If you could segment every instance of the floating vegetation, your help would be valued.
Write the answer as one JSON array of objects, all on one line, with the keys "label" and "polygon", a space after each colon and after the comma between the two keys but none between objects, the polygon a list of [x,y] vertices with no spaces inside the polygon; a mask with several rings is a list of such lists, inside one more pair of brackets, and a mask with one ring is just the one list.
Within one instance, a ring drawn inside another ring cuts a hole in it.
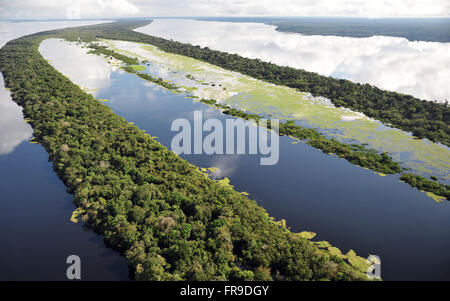
[{"label": "floating vegetation", "polygon": [[132,68],[136,71],[142,71],[146,70],[146,67],[142,65],[131,65],[130,67]]},{"label": "floating vegetation", "polygon": [[[316,245],[320,249],[328,250],[330,254],[339,258],[343,260],[347,260],[352,266],[356,268],[362,272],[366,272],[368,267],[372,265],[367,262],[365,258],[358,256],[351,248],[347,254],[343,254],[341,250],[337,247],[333,247],[329,242],[325,241],[312,241],[314,245]],[[301,237],[307,239],[311,239],[315,237],[317,233],[305,231],[297,234]]]},{"label": "floating vegetation", "polygon": [[78,223],[79,221],[79,219],[78,218],[86,212],[83,208],[80,207],[78,208],[77,209],[73,211],[71,216],[70,221],[74,223]]},{"label": "floating vegetation", "polygon": [[228,177],[224,177],[226,178],[219,180],[215,180],[221,185],[226,186],[231,188],[235,187],[234,186],[230,184],[230,179]]},{"label": "floating vegetation", "polygon": [[316,233],[307,231],[304,231],[297,234],[302,238],[307,239],[311,239],[315,237],[316,235]]},{"label": "floating vegetation", "polygon": [[428,196],[436,200],[436,198],[431,196],[443,198],[450,200],[450,190],[449,192],[450,185],[446,185],[438,182],[434,180],[430,180],[418,175],[406,173],[401,175],[400,180],[406,182],[411,186],[419,189],[424,192],[428,192],[433,193]]},{"label": "floating vegetation", "polygon": [[440,202],[442,202],[446,200],[446,198],[442,196],[437,195],[431,192],[426,192],[426,195],[434,200],[439,203]]},{"label": "floating vegetation", "polygon": [[358,269],[362,272],[366,272],[369,267],[371,266],[371,263],[368,263],[366,259],[356,255],[355,251],[354,250],[350,250],[345,256],[349,263],[354,267]]},{"label": "floating vegetation", "polygon": [[39,143],[35,138],[34,136],[33,138],[28,141],[32,144],[39,144]]},{"label": "floating vegetation", "polygon": [[216,167],[210,167],[206,169],[208,170],[212,173],[215,173],[219,171],[220,169]]},{"label": "floating vegetation", "polygon": [[110,100],[106,99],[98,99],[98,101],[103,102],[107,102]]}]

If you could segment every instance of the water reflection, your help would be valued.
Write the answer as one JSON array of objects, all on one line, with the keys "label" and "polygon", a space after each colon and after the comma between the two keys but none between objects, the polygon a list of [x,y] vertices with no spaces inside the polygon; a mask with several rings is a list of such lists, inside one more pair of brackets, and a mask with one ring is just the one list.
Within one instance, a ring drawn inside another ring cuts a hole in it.
[{"label": "water reflection", "polygon": [[114,67],[110,65],[101,57],[97,55],[87,55],[88,49],[80,47],[74,43],[69,43],[59,39],[47,39],[42,42],[39,48],[39,50],[44,57],[52,57],[51,62],[52,66],[65,75],[69,75],[72,82],[79,85],[95,95],[96,90],[105,87],[110,84],[110,75]]},{"label": "water reflection", "polygon": [[[22,109],[11,99],[9,91],[5,89],[3,77],[0,72],[0,156],[11,152],[22,142],[32,137],[32,129],[23,119]],[[10,22],[0,21],[0,47],[2,47],[10,40],[26,35],[46,30],[56,29],[75,26],[79,26],[103,23],[107,21],[60,21],[38,22]]]},{"label": "water reflection", "polygon": [[11,152],[22,142],[31,138],[33,132],[32,129],[23,119],[22,109],[14,102],[10,99],[9,91],[5,89],[4,84],[3,76],[0,72],[0,156]]},{"label": "water reflection", "polygon": [[144,33],[212,48],[249,57],[316,72],[324,75],[348,79],[363,83],[370,83],[386,89],[414,95],[416,97],[443,102],[450,97],[450,86],[447,81],[450,76],[450,43],[424,42],[411,42],[403,38],[376,36],[368,38],[356,38],[329,36],[305,36],[298,34],[289,34],[277,32],[274,26],[257,23],[246,23],[212,22],[189,20],[164,20],[155,20],[152,24],[135,30]]}]

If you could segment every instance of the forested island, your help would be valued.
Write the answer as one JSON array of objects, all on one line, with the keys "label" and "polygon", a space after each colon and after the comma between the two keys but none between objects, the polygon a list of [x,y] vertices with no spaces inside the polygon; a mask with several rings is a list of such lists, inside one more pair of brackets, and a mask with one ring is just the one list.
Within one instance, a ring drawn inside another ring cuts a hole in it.
[{"label": "forested island", "polygon": [[84,39],[113,36],[119,31],[142,25],[137,23],[110,23],[112,24],[72,29],[50,31],[23,37],[9,42],[0,50],[0,69],[14,101],[23,107],[23,112],[34,130],[35,141],[43,145],[49,154],[54,169],[74,196],[74,201],[78,208],[76,213],[86,225],[105,236],[105,242],[125,254],[134,272],[134,278],[140,280],[366,280],[366,262],[352,251],[345,255],[325,242],[312,242],[302,233],[292,233],[283,221],[277,222],[253,200],[227,186],[208,178],[194,166],[179,157],[122,118],[53,68],[43,59],[38,50],[41,41],[48,38]]}]

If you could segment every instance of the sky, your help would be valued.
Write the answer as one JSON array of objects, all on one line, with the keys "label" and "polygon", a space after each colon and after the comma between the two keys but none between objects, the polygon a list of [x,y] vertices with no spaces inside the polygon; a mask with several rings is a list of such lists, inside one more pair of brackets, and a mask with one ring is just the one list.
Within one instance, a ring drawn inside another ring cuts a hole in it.
[{"label": "sky", "polygon": [[382,18],[411,17],[450,17],[450,0],[444,0],[13,0],[0,0],[0,19],[75,19],[98,18],[139,17],[166,16],[326,16],[349,17]]}]

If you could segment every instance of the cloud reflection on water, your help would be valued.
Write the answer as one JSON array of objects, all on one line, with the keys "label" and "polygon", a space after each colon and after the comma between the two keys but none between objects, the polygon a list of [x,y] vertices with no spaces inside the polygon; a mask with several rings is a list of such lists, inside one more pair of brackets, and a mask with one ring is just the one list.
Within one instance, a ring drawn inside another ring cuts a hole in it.
[{"label": "cloud reflection on water", "polygon": [[[0,156],[10,153],[21,143],[31,138],[33,131],[31,127],[24,121],[21,107],[12,101],[9,92],[4,86],[4,82],[2,74],[0,72]],[[0,47],[2,47],[9,41],[20,37],[26,35],[46,30],[85,25],[103,23],[107,21],[60,21],[38,22],[8,22],[0,21]]]},{"label": "cloud reflection on water", "polygon": [[114,67],[107,63],[102,57],[93,54],[87,55],[88,49],[80,47],[74,43],[69,43],[59,39],[47,39],[42,42],[39,48],[41,55],[56,69],[65,75],[69,77],[71,81],[85,88],[92,89],[88,91],[95,95],[95,90],[107,87],[111,82],[111,72]]},{"label": "cloud reflection on water", "polygon": [[212,22],[189,20],[164,20],[155,20],[152,24],[135,30],[144,33],[233,53],[237,53],[246,57],[255,58],[297,68],[301,68],[328,76],[349,79],[356,82],[373,84],[381,88],[414,95],[420,98],[442,102],[450,97],[450,86],[447,81],[450,76],[450,43],[424,42],[411,42],[403,38],[376,36],[368,38],[355,38],[331,36],[305,36],[298,34],[288,34],[275,31],[274,26],[257,23]]},{"label": "cloud reflection on water", "polygon": [[5,88],[2,74],[0,72],[0,155],[8,154],[14,150],[14,148],[22,142],[31,138],[33,132],[31,127],[26,123],[24,121],[21,107],[11,100],[9,93]]}]

